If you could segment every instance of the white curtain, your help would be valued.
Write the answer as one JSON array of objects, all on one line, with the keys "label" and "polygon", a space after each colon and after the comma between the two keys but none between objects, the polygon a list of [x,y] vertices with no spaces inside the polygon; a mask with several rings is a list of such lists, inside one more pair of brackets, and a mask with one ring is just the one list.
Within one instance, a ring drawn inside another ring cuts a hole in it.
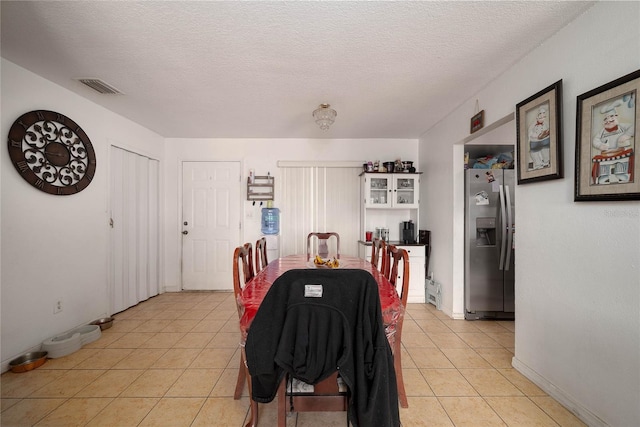
[{"label": "white curtain", "polygon": [[340,236],[340,254],[357,256],[360,225],[360,204],[359,173],[363,171],[361,167],[307,166],[280,166],[282,181],[280,190],[282,194],[280,210],[280,235],[281,255],[305,254],[307,236],[309,232],[337,232]]}]

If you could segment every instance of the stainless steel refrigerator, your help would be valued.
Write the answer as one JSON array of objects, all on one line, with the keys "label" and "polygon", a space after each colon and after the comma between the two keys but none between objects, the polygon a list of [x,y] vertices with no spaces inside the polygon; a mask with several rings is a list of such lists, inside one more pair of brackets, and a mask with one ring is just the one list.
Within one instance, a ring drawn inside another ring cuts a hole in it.
[{"label": "stainless steel refrigerator", "polygon": [[465,318],[469,320],[476,319],[515,319],[514,286],[514,263],[515,199],[514,195],[515,175],[513,169],[466,169],[465,190],[466,194],[465,203]]}]

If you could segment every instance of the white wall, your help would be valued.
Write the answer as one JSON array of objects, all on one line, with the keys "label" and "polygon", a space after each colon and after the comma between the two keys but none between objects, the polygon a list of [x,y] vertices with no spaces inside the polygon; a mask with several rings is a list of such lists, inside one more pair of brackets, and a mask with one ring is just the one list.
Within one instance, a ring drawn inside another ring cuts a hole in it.
[{"label": "white wall", "polygon": [[[108,225],[109,145],[114,144],[161,159],[163,155],[163,139],[138,125],[60,87],[2,58],[1,67],[1,134],[4,142],[0,154],[1,184],[1,251],[2,255],[1,286],[1,356],[3,371],[12,358],[40,345],[43,340],[108,314],[108,263],[109,229]],[[97,166],[95,177],[89,187],[77,194],[68,196],[49,195],[34,188],[20,177],[9,158],[6,146],[6,137],[13,122],[24,113],[41,109],[56,111],[70,118],[80,125],[90,138],[96,152]],[[63,312],[53,315],[53,308],[56,300],[63,300]]]},{"label": "white wall", "polygon": [[181,162],[186,161],[241,161],[242,179],[240,183],[242,204],[243,229],[240,233],[239,242],[255,242],[260,236],[260,223],[261,207],[246,201],[246,180],[249,169],[254,169],[257,175],[266,175],[268,171],[275,179],[276,187],[274,206],[279,208],[279,171],[277,165],[277,161],[321,161],[325,162],[350,161],[362,163],[375,160],[390,161],[397,158],[414,161],[418,156],[418,141],[414,139],[357,139],[341,140],[319,139],[181,139],[167,139],[165,173],[166,180],[165,203],[166,220],[165,225],[165,281],[167,290],[179,290],[181,278],[180,266],[181,254],[181,205],[182,191]]},{"label": "white wall", "polygon": [[563,79],[563,147],[565,179],[517,186],[516,281],[516,344],[514,366],[572,409],[590,425],[633,426],[640,425],[640,254],[640,201],[573,203],[576,103],[576,96],[640,68],[640,2],[600,2],[516,64],[499,78],[421,137],[419,169],[425,171],[422,199],[421,224],[432,231],[432,269],[443,286],[444,312],[459,316],[463,307],[460,281],[462,264],[454,248],[454,217],[454,182],[460,180],[462,159],[454,156],[454,145],[468,136],[469,120],[474,113],[476,98],[485,112],[485,123],[489,124],[512,113],[517,103],[558,80]]},{"label": "white wall", "polygon": [[[242,162],[243,181],[239,183],[243,199],[247,197],[245,182],[249,169],[255,169],[257,174],[270,173],[278,178],[277,160],[338,161],[394,160],[399,157],[406,160],[418,159],[417,140],[394,139],[376,140],[218,140],[164,139],[152,132],[3,59],[1,65],[2,119],[0,133],[6,136],[14,120],[27,111],[46,109],[62,113],[77,122],[89,136],[96,152],[97,166],[95,178],[88,188],[75,195],[62,197],[46,194],[33,188],[20,177],[11,163],[6,149],[0,151],[1,191],[1,315],[2,371],[6,370],[8,362],[17,355],[39,347],[43,340],[108,314],[109,253],[109,146],[115,145],[161,161],[164,179],[161,188],[165,196],[162,244],[166,251],[161,289],[180,290],[180,240],[181,162],[185,160],[229,160]],[[243,200],[244,227],[239,238],[240,242],[256,240],[260,233],[260,209]],[[63,312],[55,315],[52,309],[56,300],[63,300]]]}]

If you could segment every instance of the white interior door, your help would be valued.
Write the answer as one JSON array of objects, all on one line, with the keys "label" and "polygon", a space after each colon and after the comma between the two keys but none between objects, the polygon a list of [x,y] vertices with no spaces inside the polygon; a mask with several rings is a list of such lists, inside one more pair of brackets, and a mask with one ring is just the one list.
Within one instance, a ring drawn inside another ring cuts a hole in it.
[{"label": "white interior door", "polygon": [[232,271],[232,257],[234,248],[238,246],[240,241],[240,162],[183,162],[182,265],[182,287],[186,290],[233,290]]},{"label": "white interior door", "polygon": [[115,314],[159,293],[159,175],[159,161],[115,147],[111,147],[110,221],[111,225],[110,254],[111,265],[110,284],[110,311]]}]

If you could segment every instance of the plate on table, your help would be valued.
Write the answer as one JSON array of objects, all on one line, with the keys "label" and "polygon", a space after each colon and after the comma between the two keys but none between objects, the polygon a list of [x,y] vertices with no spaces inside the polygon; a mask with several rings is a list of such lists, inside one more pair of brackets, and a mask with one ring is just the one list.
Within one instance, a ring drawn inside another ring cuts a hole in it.
[{"label": "plate on table", "polygon": [[324,269],[332,269],[343,268],[342,264],[339,259],[333,258],[329,258],[325,259],[317,256],[313,259],[308,261],[307,265],[311,268]]}]

